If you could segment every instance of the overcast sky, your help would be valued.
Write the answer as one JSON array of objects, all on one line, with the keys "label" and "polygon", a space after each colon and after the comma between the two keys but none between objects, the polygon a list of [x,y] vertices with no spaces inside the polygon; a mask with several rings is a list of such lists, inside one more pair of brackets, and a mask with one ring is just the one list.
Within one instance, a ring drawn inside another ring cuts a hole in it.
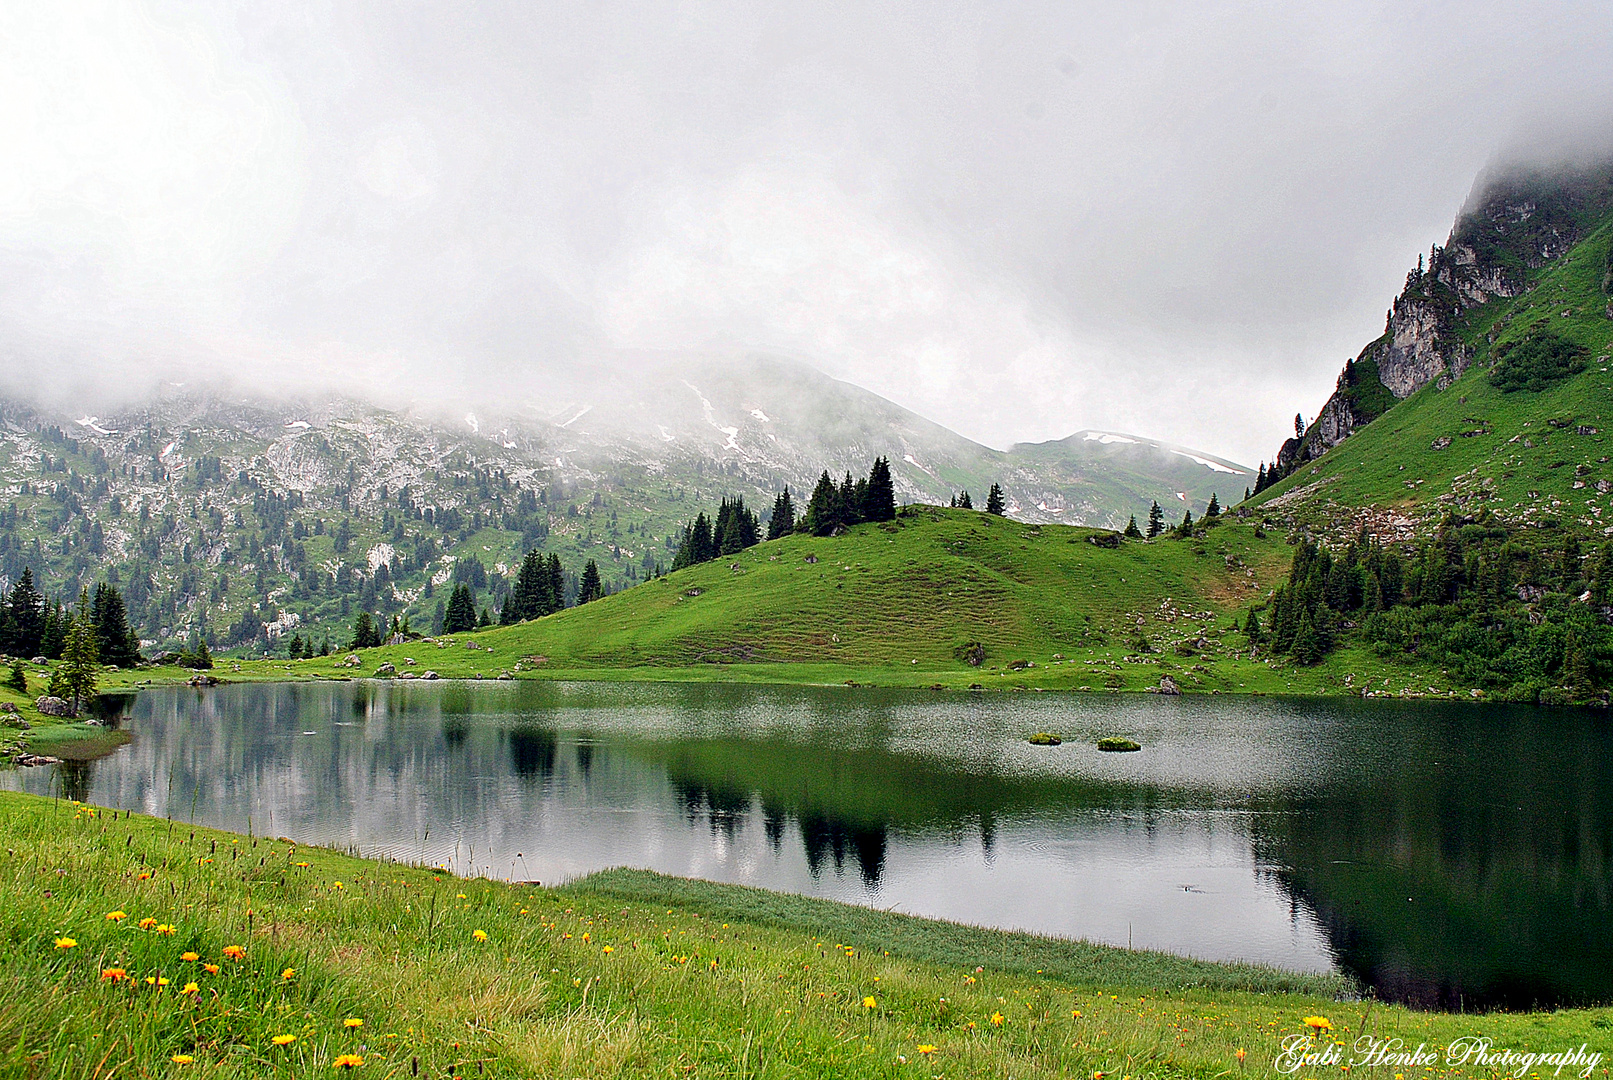
[{"label": "overcast sky", "polygon": [[1384,311],[1420,251],[1443,239],[1478,170],[1521,145],[1613,129],[1613,3],[1077,3],[640,3],[94,3],[64,2],[0,7],[0,382],[89,401],[209,370],[274,386],[365,386],[396,396],[513,400],[645,350],[723,354],[755,349],[798,357],[997,447],[1098,426],[1170,439],[1253,463],[1273,452],[1297,410],[1316,411],[1345,359],[1381,330]]}]

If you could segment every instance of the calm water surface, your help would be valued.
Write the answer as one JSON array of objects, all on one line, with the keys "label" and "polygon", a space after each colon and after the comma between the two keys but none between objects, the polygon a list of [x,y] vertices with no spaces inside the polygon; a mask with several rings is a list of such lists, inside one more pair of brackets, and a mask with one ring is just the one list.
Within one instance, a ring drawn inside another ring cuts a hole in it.
[{"label": "calm water surface", "polygon": [[[778,889],[961,921],[1308,971],[1347,970],[1389,998],[1452,1008],[1613,1000],[1613,743],[1605,716],[1579,711],[1373,702],[1075,695],[964,695],[867,689],[524,683],[347,683],[142,692],[124,720],[135,740],[102,761],[0,774],[0,785],[492,876],[555,883],[605,867],[630,866]],[[1140,754],[1099,754],[1091,743],[1113,733],[1143,742]],[[1064,746],[1037,749],[1023,739],[1037,729],[1062,733]]]}]

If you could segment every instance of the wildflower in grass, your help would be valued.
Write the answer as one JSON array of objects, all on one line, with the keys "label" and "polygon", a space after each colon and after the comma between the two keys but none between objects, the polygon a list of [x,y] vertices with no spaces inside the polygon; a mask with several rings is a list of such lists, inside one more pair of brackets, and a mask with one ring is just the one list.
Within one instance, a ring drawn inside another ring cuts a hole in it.
[{"label": "wildflower in grass", "polygon": [[274,1046],[285,1046],[296,1041],[297,1036],[292,1034],[280,1034],[272,1037],[271,1041]]},{"label": "wildflower in grass", "polygon": [[199,984],[193,981],[187,982],[181,991],[182,994],[198,994],[200,989]]},{"label": "wildflower in grass", "polygon": [[246,954],[243,947],[236,945],[225,946],[221,954],[226,958],[234,960],[240,960],[244,959]]},{"label": "wildflower in grass", "polygon": [[995,1026],[1001,1026],[1004,1022],[1004,1016],[1000,1011],[992,1013],[991,1022]]},{"label": "wildflower in grass", "polygon": [[1082,1016],[1082,1012],[1079,1010],[1072,1010],[1071,1017],[1072,1015],[1072,1019],[1077,1019]]},{"label": "wildflower in grass", "polygon": [[463,893],[456,894],[456,898],[462,900],[467,899],[467,895]]},{"label": "wildflower in grass", "polygon": [[478,942],[485,942],[489,939],[487,934],[483,929],[478,929],[473,932],[473,938]]},{"label": "wildflower in grass", "polygon": [[181,954],[181,960],[185,962],[194,962],[199,960],[199,954],[193,951],[188,951]]},{"label": "wildflower in grass", "polygon": [[149,871],[143,871],[137,875],[137,880],[148,880],[152,877],[152,873]]},{"label": "wildflower in grass", "polygon": [[333,1067],[337,1069],[350,1069],[360,1067],[364,1064],[364,1060],[362,1056],[349,1053],[340,1055],[333,1061]]},{"label": "wildflower in grass", "polygon": [[159,924],[155,918],[147,917],[140,920],[137,927],[142,930],[151,930]]},{"label": "wildflower in grass", "polygon": [[333,889],[339,891],[343,890],[345,887],[341,881],[338,880],[333,882]]},{"label": "wildflower in grass", "polygon": [[106,913],[105,919],[114,923],[123,921],[127,918],[127,914],[121,910]]},{"label": "wildflower in grass", "polygon": [[283,981],[290,981],[295,978],[296,972],[294,968],[288,968],[282,970],[281,977]]},{"label": "wildflower in grass", "polygon": [[171,1056],[171,1061],[177,1064],[185,1065],[193,1063],[195,1059],[192,1055],[180,1053]]},{"label": "wildflower in grass", "polygon": [[127,974],[126,969],[118,967],[104,969],[101,973],[101,978],[106,981],[119,982],[127,979]]},{"label": "wildflower in grass", "polygon": [[1303,1019],[1304,1025],[1311,1028],[1318,1033],[1332,1030],[1332,1024],[1327,1018],[1320,1016],[1308,1016]]},{"label": "wildflower in grass", "polygon": [[363,1027],[364,1021],[359,1018],[348,1018],[343,1021],[344,1028],[353,1029]]},{"label": "wildflower in grass", "polygon": [[55,947],[60,950],[65,950],[75,948],[77,943],[75,939],[68,937],[59,937],[54,939]]},{"label": "wildflower in grass", "polygon": [[173,936],[176,932],[176,928],[171,924],[160,924],[155,927],[155,932],[161,935],[168,936]]},{"label": "wildflower in grass", "polygon": [[160,988],[170,985],[170,980],[165,977],[157,976],[159,977],[146,977],[145,982],[149,985]]},{"label": "wildflower in grass", "polygon": [[207,963],[202,965],[204,971],[210,975],[217,975],[220,971],[219,965]]},{"label": "wildflower in grass", "polygon": [[603,947],[602,952],[605,954],[609,954],[614,952],[613,946],[607,945]]},{"label": "wildflower in grass", "polygon": [[[1235,1057],[1241,1067],[1243,1066],[1247,1055],[1245,1050],[1241,1047],[1235,1052]],[[1401,1080],[1398,1074],[1396,1080]]]},{"label": "wildflower in grass", "polygon": [[877,1002],[875,998],[871,996],[865,996],[862,1003],[865,1008],[870,1009],[877,1008]]},{"label": "wildflower in grass", "polygon": [[936,1046],[929,1044],[919,1044],[917,1047],[917,1052],[922,1055],[933,1055],[936,1051]]},{"label": "wildflower in grass", "polygon": [[307,868],[311,865],[307,862],[303,861],[299,861],[293,865],[299,868]]}]

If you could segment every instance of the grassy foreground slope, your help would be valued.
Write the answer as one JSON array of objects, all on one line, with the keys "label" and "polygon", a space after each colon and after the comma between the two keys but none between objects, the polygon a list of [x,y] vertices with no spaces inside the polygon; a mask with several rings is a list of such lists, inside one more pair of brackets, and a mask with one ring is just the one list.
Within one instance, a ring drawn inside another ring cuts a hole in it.
[{"label": "grassy foreground slope", "polygon": [[[740,889],[616,872],[557,889],[474,880],[38,798],[0,793],[0,971],[9,992],[0,999],[0,1076],[328,1076],[345,1061],[355,1076],[737,1077],[1212,1076],[1267,1071],[1284,1038],[1303,1031],[1306,1016],[1327,1016],[1342,1044],[1364,1033],[1442,1047],[1458,1036],[1481,1035],[1514,1049],[1605,1048],[1609,1010],[1457,1017],[1337,1000],[1341,982],[941,924]],[[1487,1076],[1485,1069],[1454,1067],[1442,1076]]]}]

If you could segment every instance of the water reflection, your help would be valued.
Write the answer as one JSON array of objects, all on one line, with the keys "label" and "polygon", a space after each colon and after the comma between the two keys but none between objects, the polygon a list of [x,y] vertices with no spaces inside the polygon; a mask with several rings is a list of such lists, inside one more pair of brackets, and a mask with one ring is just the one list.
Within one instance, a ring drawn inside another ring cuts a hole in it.
[{"label": "water reflection", "polygon": [[[162,691],[142,695],[129,718],[137,741],[102,762],[9,774],[0,783],[233,828],[267,832],[470,872],[552,881],[618,864],[760,885],[949,918],[1310,970],[1341,966],[1387,997],[1443,1008],[1613,1001],[1613,784],[1605,719],[1591,713],[1356,702],[1190,701],[726,687],[354,683]],[[1091,742],[1120,731],[1146,744],[1143,754],[1099,755]],[[1058,730],[1070,740],[1056,750],[1028,747],[1025,732]]]}]

